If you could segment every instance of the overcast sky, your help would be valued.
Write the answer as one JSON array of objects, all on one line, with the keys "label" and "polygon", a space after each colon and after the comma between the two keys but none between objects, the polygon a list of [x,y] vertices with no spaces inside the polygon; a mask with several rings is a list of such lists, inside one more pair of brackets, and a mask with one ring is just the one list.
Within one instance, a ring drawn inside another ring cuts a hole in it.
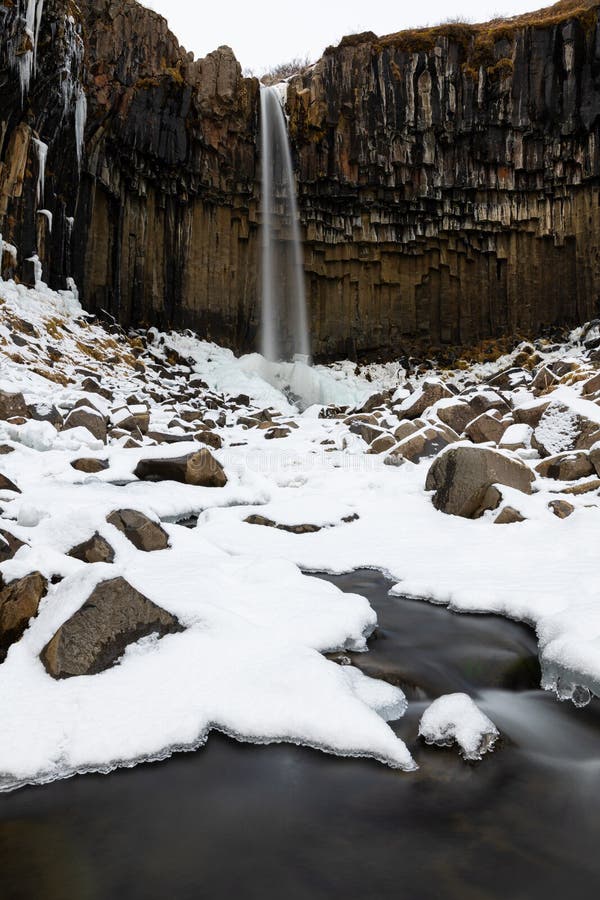
[{"label": "overcast sky", "polygon": [[200,57],[224,44],[231,46],[243,67],[259,75],[276,64],[307,55],[316,60],[326,46],[337,43],[345,34],[369,30],[381,35],[418,25],[436,24],[449,18],[461,17],[473,21],[484,21],[497,15],[512,15],[551,5],[551,0],[445,0],[333,0],[220,0],[143,0],[144,4],[166,16],[172,29],[184,47]]}]

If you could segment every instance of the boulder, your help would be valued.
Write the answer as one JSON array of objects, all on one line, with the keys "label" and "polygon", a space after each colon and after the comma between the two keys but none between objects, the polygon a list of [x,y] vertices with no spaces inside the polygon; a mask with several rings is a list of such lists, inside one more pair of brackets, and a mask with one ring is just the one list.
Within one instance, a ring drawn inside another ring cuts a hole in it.
[{"label": "boulder", "polygon": [[490,413],[486,412],[476,418],[468,424],[465,430],[466,435],[476,444],[487,443],[499,443],[510,424],[501,420],[500,413],[496,412]]},{"label": "boulder", "polygon": [[108,461],[91,458],[82,458],[71,462],[72,468],[85,474],[97,474],[108,469],[109,465]]},{"label": "boulder", "polygon": [[591,450],[590,455],[590,460],[595,469],[596,473],[600,476],[600,445]]},{"label": "boulder", "polygon": [[564,453],[546,459],[536,466],[536,471],[540,476],[561,481],[575,481],[595,474],[595,469],[589,454],[584,451],[569,453]]},{"label": "boulder", "polygon": [[116,410],[111,413],[111,421],[113,428],[117,428],[130,433],[135,434],[139,433],[143,435],[148,433],[150,422],[150,415],[148,407],[144,405],[138,405],[130,407],[124,407]]},{"label": "boulder", "polygon": [[162,527],[137,510],[126,509],[113,512],[108,516],[106,521],[122,532],[137,549],[143,552],[152,552],[164,550],[170,546],[168,536]]},{"label": "boulder", "polygon": [[584,397],[588,397],[597,393],[600,392],[600,373],[597,373],[585,382],[582,388],[582,394]]},{"label": "boulder", "polygon": [[394,457],[401,457],[417,465],[421,460],[435,456],[448,446],[458,441],[458,435],[445,425],[435,426],[431,425],[425,427],[413,435],[406,438],[394,447],[385,461],[385,465],[398,465]]},{"label": "boulder", "polygon": [[533,392],[537,395],[542,394],[550,388],[558,383],[558,378],[548,367],[544,366],[537,373],[531,385]]},{"label": "boulder", "polygon": [[248,524],[272,528],[294,534],[298,535],[316,533],[322,530],[321,526],[306,524],[291,525],[281,524],[262,516],[256,515],[251,515],[243,521]]},{"label": "boulder", "polygon": [[443,382],[436,380],[428,380],[423,383],[422,387],[412,394],[399,405],[399,416],[408,419],[414,419],[418,418],[428,409],[439,401],[445,398],[449,398],[455,396]]},{"label": "boulder", "polygon": [[0,592],[0,661],[4,659],[10,646],[20,640],[27,628],[30,620],[37,616],[40,603],[47,592],[48,584],[46,580],[38,571],[10,584]]},{"label": "boulder", "polygon": [[462,399],[466,400],[471,408],[474,418],[489,412],[494,411],[500,414],[500,418],[510,412],[511,408],[505,398],[496,391],[491,389],[483,390],[476,389],[475,392],[471,389],[466,391],[461,395]]},{"label": "boulder", "polygon": [[224,487],[228,481],[223,468],[206,448],[196,453],[181,457],[169,459],[148,459],[140,461],[134,473],[140,480],[157,481],[174,481],[190,485],[214,488]]},{"label": "boulder", "polygon": [[[420,429],[419,425],[416,423],[421,421],[419,419],[415,422],[408,420],[401,422],[394,432],[394,436],[397,442],[401,442],[408,437],[417,433]],[[424,427],[424,423],[421,423],[421,427]]]},{"label": "boulder", "polygon": [[68,554],[70,557],[89,564],[102,563],[110,564],[114,562],[115,554],[113,549],[109,543],[97,532],[89,540],[73,548]]},{"label": "boulder", "polygon": [[274,427],[276,428],[271,428],[266,431],[264,436],[266,440],[270,440],[283,439],[289,437],[291,433],[291,429],[284,427]]},{"label": "boulder", "polygon": [[549,507],[555,516],[560,519],[563,520],[571,516],[575,511],[575,507],[571,504],[564,500],[558,500],[550,502]]},{"label": "boulder", "polygon": [[531,495],[534,475],[524,463],[491,449],[476,447],[460,446],[449,449],[435,460],[429,472],[425,490],[434,492],[433,501],[435,508],[445,513],[470,518],[474,517],[480,513],[484,498],[489,488],[495,485],[504,485]]},{"label": "boulder", "polygon": [[64,679],[72,677],[96,675],[112,667],[122,656],[127,646],[153,634],[160,637],[184,631],[177,619],[133,588],[125,579],[120,577],[99,584],[80,609],[60,628],[41,654],[41,659],[48,673],[55,679]]},{"label": "boulder", "polygon": [[455,432],[460,435],[464,432],[468,424],[473,420],[474,416],[472,409],[468,403],[458,399],[445,405],[441,405],[436,411],[437,416],[441,422],[448,426]]},{"label": "boulder", "polygon": [[550,401],[544,401],[527,404],[514,410],[513,415],[515,423],[527,425],[534,429],[538,426],[544,414],[550,405]]},{"label": "boulder", "polygon": [[222,449],[223,443],[221,436],[216,433],[209,430],[203,430],[198,432],[194,436],[194,440],[199,443],[203,444],[216,450]]},{"label": "boulder", "polygon": [[600,423],[578,412],[561,402],[556,402],[550,404],[541,418],[532,438],[532,447],[537,450],[543,458],[577,450],[590,450],[600,439]]},{"label": "boulder", "polygon": [[392,435],[388,433],[384,433],[372,443],[369,453],[376,455],[384,453],[396,446],[397,442],[396,438]]},{"label": "boulder", "polygon": [[96,439],[106,443],[107,437],[107,426],[105,418],[101,413],[90,406],[74,408],[68,415],[64,424],[64,430],[66,430],[82,427],[86,428]]},{"label": "boulder", "polygon": [[508,427],[501,439],[499,446],[503,449],[514,451],[530,448],[531,444],[531,439],[533,435],[533,430],[530,426],[523,424],[513,424]]},{"label": "boulder", "polygon": [[15,393],[0,391],[0,420],[6,421],[15,417],[27,419],[31,416],[22,393]]}]

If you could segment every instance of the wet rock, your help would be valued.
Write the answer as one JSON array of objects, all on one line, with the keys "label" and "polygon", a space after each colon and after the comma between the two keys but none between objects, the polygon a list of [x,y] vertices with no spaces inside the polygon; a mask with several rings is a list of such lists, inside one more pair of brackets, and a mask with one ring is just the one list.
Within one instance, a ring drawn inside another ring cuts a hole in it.
[{"label": "wet rock", "polygon": [[108,517],[106,521],[121,531],[138,550],[145,552],[152,552],[164,550],[170,546],[168,536],[162,527],[138,511],[127,509],[112,512]]},{"label": "wet rock", "polygon": [[114,550],[108,542],[97,532],[89,540],[73,548],[68,554],[70,557],[89,564],[104,563],[110,564],[114,562],[115,555]]},{"label": "wet rock", "polygon": [[550,503],[549,507],[557,518],[563,520],[571,516],[575,511],[575,507],[571,504],[564,500],[555,500]]},{"label": "wet rock", "polygon": [[134,473],[140,480],[157,481],[174,481],[190,485],[214,488],[224,487],[229,482],[222,466],[206,448],[196,453],[181,457],[170,459],[148,459],[140,461]]},{"label": "wet rock", "polygon": [[10,584],[0,592],[0,660],[3,661],[10,646],[20,640],[27,628],[30,620],[38,614],[40,602],[47,593],[48,585],[46,580],[38,571]]},{"label": "wet rock", "polygon": [[107,425],[106,420],[100,412],[88,406],[73,409],[68,415],[64,424],[64,429],[67,430],[81,427],[85,428],[98,440],[106,444],[107,436]]},{"label": "wet rock", "polygon": [[98,585],[80,609],[60,628],[41,654],[41,659],[48,673],[56,679],[100,674],[115,665],[122,656],[128,646],[144,638],[155,634],[160,638],[170,634],[182,632],[183,628],[177,619],[136,590],[124,578],[117,578]]},{"label": "wet rock", "polygon": [[103,460],[92,458],[82,458],[71,462],[72,468],[85,474],[96,474],[109,469],[109,464],[107,460]]},{"label": "wet rock", "polygon": [[460,446],[449,449],[435,460],[429,472],[426,484],[426,490],[435,492],[433,500],[435,508],[447,514],[471,518],[477,514],[487,491],[492,485],[505,485],[531,495],[534,475],[526,465],[494,450],[478,447]]},{"label": "wet rock", "polygon": [[589,454],[583,451],[571,453],[565,453],[552,457],[546,459],[541,463],[536,466],[537,473],[543,477],[563,481],[575,481],[591,476],[596,472]]}]

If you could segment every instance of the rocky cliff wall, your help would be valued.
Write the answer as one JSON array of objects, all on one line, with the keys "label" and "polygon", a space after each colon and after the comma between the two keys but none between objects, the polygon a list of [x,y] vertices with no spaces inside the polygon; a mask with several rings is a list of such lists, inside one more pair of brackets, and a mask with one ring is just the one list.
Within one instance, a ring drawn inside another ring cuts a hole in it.
[{"label": "rocky cliff wall", "polygon": [[[535,331],[546,325],[590,319],[600,308],[600,32],[597,3],[565,0],[550,12],[480,27],[454,25],[382,38],[367,34],[347,39],[289,86],[288,103],[306,245],[306,273],[315,350],[318,356],[396,354],[410,349],[472,344],[482,338]],[[223,48],[197,62],[181,48],[161,17],[129,0],[0,0],[0,234],[22,254],[16,265],[12,251],[3,252],[3,275],[32,279],[35,265],[26,259],[38,254],[46,282],[62,289],[73,276],[88,309],[107,311],[122,322],[187,327],[241,350],[254,347],[258,312],[258,82],[244,78],[232,52]],[[40,174],[47,154],[43,193]]]}]

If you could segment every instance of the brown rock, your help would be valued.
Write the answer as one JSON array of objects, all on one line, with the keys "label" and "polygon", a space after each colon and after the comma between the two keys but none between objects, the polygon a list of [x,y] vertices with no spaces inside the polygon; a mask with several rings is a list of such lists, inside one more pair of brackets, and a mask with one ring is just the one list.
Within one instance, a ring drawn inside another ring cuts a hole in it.
[{"label": "brown rock", "polygon": [[108,469],[109,465],[108,461],[91,458],[82,458],[71,462],[71,465],[75,470],[86,474],[97,474]]},{"label": "brown rock", "polygon": [[558,500],[550,502],[549,507],[553,512],[556,517],[563,520],[571,516],[575,511],[575,507],[566,501],[562,500]]},{"label": "brown rock", "polygon": [[582,395],[585,397],[595,394],[600,391],[600,374],[599,372],[584,383],[582,390]]},{"label": "brown rock", "polygon": [[102,388],[100,384],[92,377],[86,377],[82,383],[81,388],[83,392],[97,394],[105,399],[110,400],[112,399],[112,393],[107,389]]},{"label": "brown rock", "polygon": [[175,481],[196,486],[216,488],[224,487],[228,480],[223,468],[206,448],[196,453],[172,459],[149,459],[140,461],[134,473],[140,480],[157,481]]},{"label": "brown rock", "polygon": [[511,411],[511,409],[505,398],[496,391],[489,389],[483,391],[477,390],[475,392],[468,390],[460,396],[467,401],[473,412],[473,418],[489,413],[495,412],[500,414],[499,419]]},{"label": "brown rock", "polygon": [[476,447],[460,446],[448,450],[436,459],[431,468],[427,479],[426,490],[436,492],[433,501],[435,508],[445,513],[470,518],[480,511],[486,493],[491,486],[500,484],[531,494],[534,475],[526,465],[494,450]]},{"label": "brown rock", "polygon": [[0,445],[0,456],[4,456],[9,455],[14,452],[15,452],[14,448],[8,445],[4,444]]},{"label": "brown rock", "polygon": [[283,439],[289,437],[291,433],[291,429],[284,427],[279,427],[275,428],[271,428],[265,432],[265,439],[268,440]]},{"label": "brown rock", "polygon": [[430,380],[424,382],[421,388],[400,404],[401,415],[407,419],[416,419],[423,415],[423,413],[441,399],[453,397],[453,394],[443,382],[435,380]]},{"label": "brown rock", "polygon": [[516,524],[525,521],[525,519],[519,511],[507,505],[500,513],[493,523],[497,525]]},{"label": "brown rock", "polygon": [[110,514],[106,521],[121,531],[138,550],[145,552],[153,552],[167,549],[169,545],[168,536],[163,528],[138,511],[127,509],[116,511]]},{"label": "brown rock", "polygon": [[98,585],[81,608],[59,630],[42,652],[41,659],[48,673],[56,679],[99,674],[110,668],[121,658],[127,646],[153,634],[163,637],[184,630],[178,620],[137,591],[124,578],[117,578]]},{"label": "brown rock", "polygon": [[468,424],[465,430],[468,437],[476,444],[485,443],[499,443],[510,424],[501,420],[499,412],[490,413],[486,412],[479,416]]},{"label": "brown rock", "polygon": [[437,417],[446,425],[459,435],[463,434],[468,424],[474,419],[474,414],[472,409],[469,404],[458,399],[450,405],[441,407],[437,410]]},{"label": "brown rock", "polygon": [[516,424],[525,424],[535,429],[539,424],[544,414],[550,405],[550,400],[515,409],[513,415]]},{"label": "brown rock", "polygon": [[64,426],[64,430],[80,427],[86,428],[96,439],[106,443],[107,437],[107,424],[104,416],[97,411],[88,406],[76,408],[70,412],[65,421]]},{"label": "brown rock", "polygon": [[545,458],[563,452],[570,452],[576,450],[590,450],[600,439],[600,425],[595,421],[578,413],[563,403],[551,403],[543,415],[532,439],[532,446]]},{"label": "brown rock", "polygon": [[113,548],[100,534],[96,532],[91,539],[73,548],[67,555],[82,562],[91,564],[100,563],[113,563],[115,555]]},{"label": "brown rock", "polygon": [[532,390],[538,395],[543,393],[553,386],[558,383],[558,378],[548,367],[544,366],[537,373],[531,385]]},{"label": "brown rock", "polygon": [[396,438],[392,434],[384,433],[372,443],[369,453],[376,455],[382,454],[396,446],[397,442]]},{"label": "brown rock", "polygon": [[30,414],[22,393],[13,393],[0,391],[0,420],[6,421],[12,418],[17,417],[28,419]]},{"label": "brown rock", "polygon": [[21,492],[20,490],[14,482],[6,476],[0,473],[0,491],[5,491],[12,492],[20,494]]},{"label": "brown rock", "polygon": [[203,444],[216,450],[222,449],[223,445],[223,441],[220,435],[217,434],[208,430],[200,431],[195,434],[194,439],[197,442]]},{"label": "brown rock", "polygon": [[544,460],[536,466],[536,471],[543,477],[563,481],[575,481],[591,476],[596,472],[589,454],[584,451],[570,453],[564,453]]},{"label": "brown rock", "polygon": [[597,474],[600,476],[600,446],[590,451],[590,460],[594,467]]},{"label": "brown rock", "polygon": [[25,543],[6,530],[0,528],[0,563],[2,563],[13,559],[16,554],[25,544]]},{"label": "brown rock", "polygon": [[48,585],[46,580],[40,573],[36,572],[10,584],[0,592],[0,659],[4,658],[10,646],[20,640],[27,628],[30,620],[37,616],[41,600],[46,594]]},{"label": "brown rock", "polygon": [[390,457],[401,457],[415,464],[422,460],[436,455],[449,445],[459,440],[458,435],[446,426],[434,426],[430,425],[422,429],[415,434],[406,438],[395,446],[384,462],[388,465],[394,465],[398,464]]},{"label": "brown rock", "polygon": [[285,531],[289,533],[300,535],[303,534],[316,533],[322,530],[321,526],[307,524],[291,525],[287,525],[279,524],[272,520],[258,515],[252,515],[244,520],[247,524],[273,528],[279,530]]}]

